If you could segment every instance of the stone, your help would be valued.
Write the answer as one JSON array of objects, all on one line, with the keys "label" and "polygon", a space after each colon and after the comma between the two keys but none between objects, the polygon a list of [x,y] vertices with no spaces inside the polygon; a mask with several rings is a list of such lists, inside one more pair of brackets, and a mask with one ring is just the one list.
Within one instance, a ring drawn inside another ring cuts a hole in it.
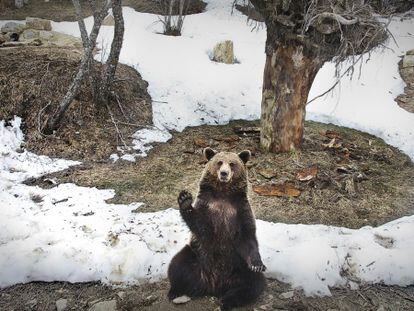
[{"label": "stone", "polygon": [[89,308],[89,311],[116,311],[117,309],[117,304],[116,300],[110,300],[106,301],[102,301],[97,303],[93,305]]},{"label": "stone", "polygon": [[192,299],[191,298],[185,295],[179,297],[177,297],[171,301],[175,304],[183,304],[188,302]]},{"label": "stone", "polygon": [[34,299],[27,301],[26,304],[27,305],[31,308],[33,309],[37,304],[37,299]]},{"label": "stone", "polygon": [[59,311],[63,311],[67,309],[67,303],[68,303],[67,299],[60,299],[56,301],[56,310]]},{"label": "stone", "polygon": [[117,296],[122,300],[126,297],[126,293],[123,291],[119,291],[118,293],[117,291]]},{"label": "stone", "polygon": [[114,17],[110,14],[106,16],[102,23],[102,25],[107,26],[114,26],[115,24]]},{"label": "stone", "polygon": [[414,55],[408,54],[406,54],[403,58],[402,64],[402,68],[405,68],[414,67]]},{"label": "stone", "polygon": [[1,27],[1,32],[4,33],[16,33],[20,34],[28,27],[24,24],[23,24],[15,22],[8,22]]},{"label": "stone", "polygon": [[70,47],[78,48],[82,48],[82,43],[81,39],[73,36],[53,31],[36,30],[32,29],[27,29],[21,34],[20,39],[22,41],[28,41],[36,39],[40,40],[44,46]]},{"label": "stone", "polygon": [[27,17],[26,20],[26,24],[27,28],[38,30],[44,30],[51,31],[52,29],[50,20],[40,19],[42,18]]},{"label": "stone", "polygon": [[279,295],[279,298],[284,299],[289,299],[293,297],[294,295],[294,291],[287,291],[289,292],[285,292]]},{"label": "stone", "polygon": [[414,55],[414,49],[412,49],[408,51],[407,50],[406,55]]},{"label": "stone", "polygon": [[212,60],[218,62],[229,64],[233,64],[235,60],[234,54],[233,43],[230,39],[219,43],[214,47]]},{"label": "stone", "polygon": [[9,37],[6,35],[0,34],[0,45],[8,41],[9,41]]}]

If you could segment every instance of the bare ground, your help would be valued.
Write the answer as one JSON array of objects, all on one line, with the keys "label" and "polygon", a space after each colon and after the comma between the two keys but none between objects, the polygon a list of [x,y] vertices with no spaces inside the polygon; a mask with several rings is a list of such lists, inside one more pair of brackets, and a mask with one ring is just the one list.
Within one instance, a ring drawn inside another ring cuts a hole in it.
[{"label": "bare ground", "polygon": [[[396,218],[414,213],[414,165],[408,157],[376,137],[351,129],[311,122],[307,122],[302,151],[288,154],[267,154],[260,151],[258,134],[248,136],[234,134],[234,128],[258,125],[257,122],[235,121],[228,125],[218,126],[204,126],[188,128],[181,133],[175,133],[173,139],[167,143],[156,146],[146,158],[140,159],[135,163],[120,162],[113,165],[109,160],[99,163],[87,161],[82,165],[46,177],[57,179],[58,183],[71,182],[81,185],[115,189],[117,195],[110,202],[119,203],[144,202],[143,212],[156,211],[176,206],[176,197],[180,190],[188,189],[195,194],[204,164],[202,153],[203,147],[208,146],[221,150],[238,152],[244,149],[250,149],[254,155],[248,166],[250,183],[254,186],[273,184],[280,186],[290,184],[295,191],[296,198],[288,193],[283,196],[262,196],[250,190],[250,197],[257,218],[276,222],[312,224],[316,223],[357,228],[367,225],[376,226]],[[317,167],[317,175],[309,181],[298,181],[297,174],[310,167]],[[50,186],[41,179],[27,181],[32,184],[39,184],[45,187]],[[331,148],[333,139],[325,135],[337,137]]]},{"label": "bare ground", "polygon": [[[42,310],[56,310],[56,301],[60,299],[67,299],[67,310],[87,310],[98,302],[116,300],[118,310],[147,310],[162,311],[167,310],[196,311],[219,310],[218,299],[207,297],[193,300],[184,305],[174,305],[167,300],[168,281],[164,280],[159,282],[142,286],[133,286],[121,288],[115,288],[96,283],[78,283],[74,284],[62,282],[47,283],[43,282],[35,282],[24,285],[16,285],[0,291],[0,309],[5,311]],[[341,289],[333,289],[331,297],[305,297],[301,291],[294,291],[292,298],[283,298],[278,295],[292,291],[287,284],[268,279],[268,287],[259,300],[255,304],[236,310],[321,310],[325,311],[344,310],[348,311],[361,310],[383,311],[392,310],[404,310],[409,311],[414,309],[414,286],[404,288],[379,285],[362,287],[357,290]]]}]

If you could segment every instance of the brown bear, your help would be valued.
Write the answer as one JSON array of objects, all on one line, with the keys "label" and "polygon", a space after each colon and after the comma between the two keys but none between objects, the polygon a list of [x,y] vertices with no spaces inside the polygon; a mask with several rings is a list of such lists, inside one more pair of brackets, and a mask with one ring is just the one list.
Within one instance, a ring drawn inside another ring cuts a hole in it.
[{"label": "brown bear", "polygon": [[219,297],[222,309],[228,309],[241,306],[254,302],[265,288],[265,279],[263,273],[266,269],[260,257],[256,233],[255,219],[247,197],[248,185],[246,163],[252,154],[247,150],[238,154],[230,152],[217,152],[210,148],[206,148],[203,153],[208,161],[203,172],[199,187],[199,192],[194,203],[191,193],[182,190],[177,198],[181,215],[192,233],[190,243],[173,257],[168,269],[168,275],[171,286],[168,296],[172,300],[180,296],[198,297],[208,295]]}]

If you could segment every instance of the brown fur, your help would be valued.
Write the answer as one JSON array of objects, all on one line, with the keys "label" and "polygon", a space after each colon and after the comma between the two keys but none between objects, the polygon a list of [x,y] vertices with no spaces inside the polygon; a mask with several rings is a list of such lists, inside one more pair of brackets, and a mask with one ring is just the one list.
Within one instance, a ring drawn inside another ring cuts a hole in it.
[{"label": "brown fur", "polygon": [[224,308],[229,308],[246,304],[257,298],[265,286],[264,278],[261,272],[265,269],[260,257],[256,235],[255,219],[247,198],[247,172],[245,164],[250,157],[250,151],[244,151],[239,154],[228,152],[218,152],[206,147],[204,153],[208,161],[203,172],[196,201],[193,205],[192,195],[186,191],[181,192],[178,199],[181,214],[192,234],[190,243],[181,250],[171,261],[168,273],[171,284],[169,296],[172,299],[180,295],[198,296],[208,294],[220,297]]}]

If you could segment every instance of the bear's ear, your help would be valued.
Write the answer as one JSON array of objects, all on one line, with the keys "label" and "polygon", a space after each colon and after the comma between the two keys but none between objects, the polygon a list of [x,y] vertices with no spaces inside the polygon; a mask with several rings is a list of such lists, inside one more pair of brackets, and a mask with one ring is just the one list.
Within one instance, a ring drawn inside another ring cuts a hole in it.
[{"label": "bear's ear", "polygon": [[248,162],[251,156],[251,152],[249,150],[245,150],[241,152],[238,155],[245,165]]},{"label": "bear's ear", "polygon": [[217,151],[212,149],[213,148],[207,147],[206,147],[203,152],[203,153],[205,157],[208,161],[213,157],[214,157],[215,154],[217,154]]}]

